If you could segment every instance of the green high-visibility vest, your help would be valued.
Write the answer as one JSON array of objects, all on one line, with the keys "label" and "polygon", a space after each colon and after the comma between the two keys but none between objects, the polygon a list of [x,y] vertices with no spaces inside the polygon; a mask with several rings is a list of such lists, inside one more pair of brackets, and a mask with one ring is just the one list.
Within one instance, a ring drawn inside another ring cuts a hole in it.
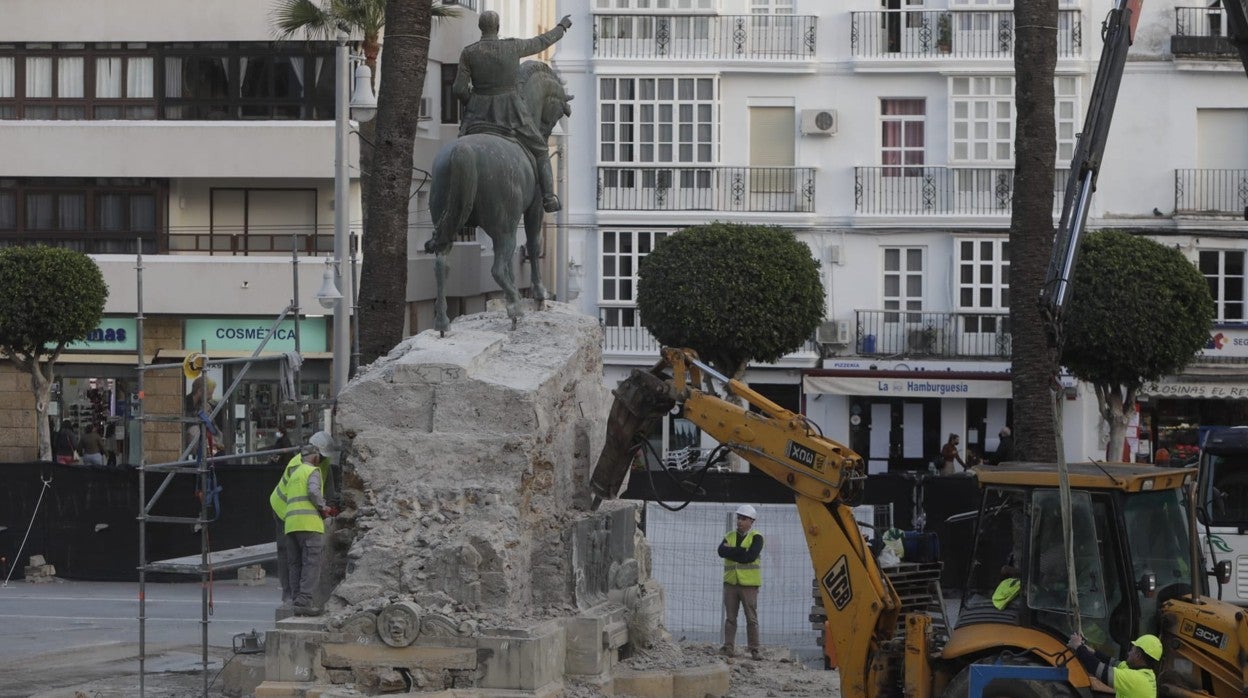
[{"label": "green high-visibility vest", "polygon": [[994,592],[992,599],[994,607],[999,610],[1003,610],[1012,600],[1018,596],[1021,588],[1021,584],[1018,578],[1012,577],[1004,580],[1000,583]]},{"label": "green high-visibility vest", "polygon": [[[742,586],[761,587],[762,580],[761,573],[761,556],[752,563],[739,563],[728,558],[724,558],[724,567],[723,580],[725,584],[732,584]],[[738,533],[734,529],[726,534],[725,541],[730,547],[737,547]],[[748,550],[751,546],[756,532],[752,528],[745,536],[740,546]]]},{"label": "green high-visibility vest", "polygon": [[1155,698],[1157,694],[1157,687],[1155,673],[1149,668],[1131,669],[1124,660],[1114,668],[1113,681],[1116,696],[1120,698]]},{"label": "green high-visibility vest", "polygon": [[282,477],[272,491],[270,497],[270,504],[273,511],[279,520],[284,520],[286,515],[287,503],[287,499],[284,488],[289,479],[293,469],[302,463],[301,454],[295,454],[284,469]]},{"label": "green high-visibility vest", "polygon": [[[313,504],[308,494],[308,481],[311,474],[318,471],[315,466],[304,463],[300,456],[295,456],[288,465],[282,481],[277,484],[285,503],[284,517],[285,525],[284,530],[287,534],[295,532],[306,531],[320,533],[324,533],[324,524],[320,514]],[[323,494],[323,480],[321,488]]]}]

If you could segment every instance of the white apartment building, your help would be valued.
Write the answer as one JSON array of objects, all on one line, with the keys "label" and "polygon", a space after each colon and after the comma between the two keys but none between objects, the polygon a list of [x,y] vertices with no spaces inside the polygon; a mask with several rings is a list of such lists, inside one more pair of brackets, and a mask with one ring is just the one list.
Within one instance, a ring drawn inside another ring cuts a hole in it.
[{"label": "white apartment building", "polygon": [[[334,41],[317,38],[276,41],[270,0],[113,0],[4,0],[0,28],[0,244],[58,244],[92,254],[111,290],[100,329],[59,361],[54,416],[102,427],[116,441],[118,460],[132,463],[136,374],[137,252],[142,251],[145,361],[179,361],[205,344],[214,358],[249,354],[298,290],[303,396],[322,399],[329,394],[332,320],[315,299],[334,242]],[[460,47],[478,39],[479,0],[456,0],[459,17],[435,20],[415,164],[426,171],[439,146],[457,135],[458,112],[449,92]],[[280,411],[283,382],[272,363],[252,366],[225,411],[225,443],[238,452],[262,449],[289,418]],[[0,385],[15,413],[0,431],[0,460],[33,459],[37,453],[28,383],[6,365]],[[419,250],[428,236],[427,179],[417,174],[413,182],[409,292],[413,331],[432,294],[430,263]],[[496,288],[488,273],[493,251],[472,239],[456,244],[454,268],[481,270],[456,280],[454,304],[464,310],[477,309]],[[554,23],[550,1],[526,0],[516,3],[494,3],[504,16],[504,34],[530,35]],[[349,137],[350,231],[361,232],[358,140],[353,123]],[[179,373],[175,385],[148,384],[148,412],[179,411],[186,388]],[[280,326],[266,346],[266,354],[296,349],[293,318]],[[149,462],[177,452],[177,435],[148,439]],[[241,370],[237,366],[215,372],[218,396]]]},{"label": "white apartment building", "polygon": [[[962,445],[981,454],[995,451],[999,428],[1011,421],[1008,228],[1011,208],[1014,127],[1013,4],[1007,0],[645,0],[563,1],[560,10],[594,31],[571,33],[554,61],[578,98],[596,106],[575,110],[568,127],[568,189],[562,226],[567,236],[569,283],[583,312],[598,314],[606,329],[606,381],[612,385],[632,367],[652,364],[656,348],[634,312],[637,263],[661,237],[690,224],[721,220],[774,224],[793,229],[822,264],[829,319],[812,344],[774,366],[753,366],[747,380],[783,405],[806,412],[829,435],[865,455],[873,471],[925,468],[950,432],[962,435]],[[1234,398],[1248,395],[1248,334],[1243,307],[1248,194],[1248,78],[1227,43],[1220,9],[1181,0],[1145,3],[1123,82],[1089,228],[1126,228],[1178,246],[1208,277],[1219,306],[1215,337],[1197,365],[1148,389],[1142,420],[1155,437],[1133,451],[1196,438],[1198,425],[1244,423],[1248,415]],[[1101,48],[1100,23],[1112,4],[1107,0],[1062,0],[1058,25],[1056,215]],[[1085,459],[1105,452],[1093,391],[1070,381],[1065,406],[1067,457]],[[669,448],[699,441],[696,431],[673,416],[665,430]]]}]

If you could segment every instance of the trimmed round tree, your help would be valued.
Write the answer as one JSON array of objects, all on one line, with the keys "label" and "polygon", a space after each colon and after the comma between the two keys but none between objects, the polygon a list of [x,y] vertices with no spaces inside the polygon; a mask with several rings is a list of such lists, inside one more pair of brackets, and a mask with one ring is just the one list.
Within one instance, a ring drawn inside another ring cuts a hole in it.
[{"label": "trimmed round tree", "polygon": [[662,345],[691,348],[726,376],[740,378],[750,361],[773,362],[802,346],[824,317],[824,293],[819,268],[808,247],[787,230],[769,226],[716,223],[686,228],[661,240],[639,264],[637,301],[642,323]]},{"label": "trimmed round tree", "polygon": [[54,365],[67,343],[85,339],[101,320],[108,291],[101,272],[93,260],[85,254],[66,249],[43,246],[29,246],[0,249],[0,348],[20,370],[29,374],[36,405],[36,428],[40,460],[51,460],[51,440],[47,413],[54,376]]},{"label": "trimmed round tree", "polygon": [[1072,285],[1072,296],[1063,318],[1064,341],[1060,360],[1074,376],[1094,386],[1101,415],[1111,429],[1105,459],[1120,461],[1126,427],[1136,407],[1137,392],[1143,384],[1181,371],[1207,343],[1215,310],[1206,279],[1182,253],[1172,247],[1120,231],[1104,231],[1088,234],[1083,243]]}]

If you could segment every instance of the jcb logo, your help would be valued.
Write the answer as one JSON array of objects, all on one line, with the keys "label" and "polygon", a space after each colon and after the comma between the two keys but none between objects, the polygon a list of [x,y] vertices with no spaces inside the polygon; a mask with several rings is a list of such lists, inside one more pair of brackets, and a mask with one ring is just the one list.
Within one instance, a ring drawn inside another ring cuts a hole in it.
[{"label": "jcb logo", "polygon": [[830,598],[838,611],[843,610],[853,597],[849,575],[847,557],[842,555],[832,566],[822,578],[822,583]]}]

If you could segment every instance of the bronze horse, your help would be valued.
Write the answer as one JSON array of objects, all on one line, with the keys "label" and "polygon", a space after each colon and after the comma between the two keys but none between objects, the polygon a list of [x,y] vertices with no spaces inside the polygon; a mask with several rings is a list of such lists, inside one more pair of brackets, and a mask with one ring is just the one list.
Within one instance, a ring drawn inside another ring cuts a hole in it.
[{"label": "bronze horse", "polygon": [[[513,262],[518,224],[523,216],[533,295],[540,305],[546,298],[538,261],[542,244],[543,205],[532,158],[527,149],[515,141],[500,135],[479,133],[462,136],[442,148],[434,160],[430,204],[434,228],[433,236],[425,245],[425,251],[436,253],[435,266],[437,290],[435,327],[444,334],[450,323],[447,316],[444,285],[448,269],[446,257],[458,232],[469,225],[482,228],[492,240],[495,259],[490,272],[505,294],[508,315],[514,329],[517,320],[523,313],[515,284]],[[522,64],[519,70],[517,88],[540,133],[547,139],[560,118],[571,113],[568,94],[556,73],[545,63],[530,61]]]}]

